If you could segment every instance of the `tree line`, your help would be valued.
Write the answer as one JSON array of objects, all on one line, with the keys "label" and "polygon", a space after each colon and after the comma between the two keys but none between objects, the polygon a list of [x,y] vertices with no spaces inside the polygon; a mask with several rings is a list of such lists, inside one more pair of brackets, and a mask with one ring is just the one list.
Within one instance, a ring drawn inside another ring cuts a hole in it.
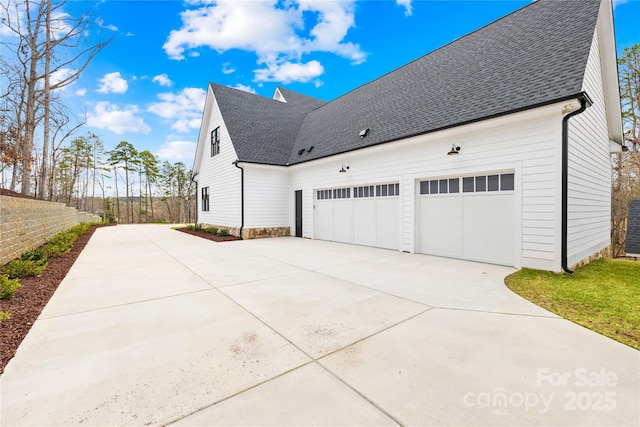
[{"label": "tree line", "polygon": [[122,223],[161,222],[192,222],[195,217],[195,183],[191,180],[192,172],[183,162],[171,163],[167,161],[160,162],[156,156],[148,150],[138,151],[130,142],[122,141],[111,150],[105,150],[103,142],[93,132],[74,138],[69,144],[61,149],[59,160],[54,168],[50,200],[62,202],[84,211],[100,213],[105,219]]},{"label": "tree line", "polygon": [[612,203],[611,238],[614,257],[624,255],[624,248],[626,237],[629,201],[634,200],[640,200],[640,43],[624,49],[618,64],[621,101],[624,132],[624,146],[626,151],[613,155],[612,160],[613,167],[612,176]]},{"label": "tree line", "polygon": [[0,133],[0,187],[45,200],[58,201],[91,212],[100,211],[111,219],[126,223],[158,221],[184,222],[193,217],[193,184],[190,179],[191,173],[183,163],[159,162],[149,150],[140,152],[124,140],[111,151],[105,151],[102,141],[92,133],[77,137],[86,121],[85,117],[76,117],[63,102],[62,89],[77,81],[88,65],[111,41],[102,39],[99,26],[89,12],[82,12],[77,16],[70,16],[67,0],[5,0],[0,2],[0,20],[3,36],[0,40]]}]

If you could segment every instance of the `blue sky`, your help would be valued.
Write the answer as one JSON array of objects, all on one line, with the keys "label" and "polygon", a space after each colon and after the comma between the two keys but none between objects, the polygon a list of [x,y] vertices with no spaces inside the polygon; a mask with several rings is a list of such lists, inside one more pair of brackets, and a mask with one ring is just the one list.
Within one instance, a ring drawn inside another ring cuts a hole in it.
[{"label": "blue sky", "polygon": [[[321,1],[299,0],[236,0],[138,1],[106,0],[98,3],[70,1],[69,8],[90,9],[96,30],[100,29],[103,38],[113,37],[113,41],[91,63],[78,82],[65,89],[66,103],[79,114],[87,113],[88,121],[81,131],[99,134],[108,150],[124,139],[140,150],[148,149],[162,160],[182,161],[191,167],[193,159],[207,86],[210,81],[271,97],[277,85],[328,101],[530,3],[530,1],[495,0],[447,1],[417,0]],[[637,19],[640,14],[640,0],[615,1],[614,13],[618,51],[640,41]]]}]

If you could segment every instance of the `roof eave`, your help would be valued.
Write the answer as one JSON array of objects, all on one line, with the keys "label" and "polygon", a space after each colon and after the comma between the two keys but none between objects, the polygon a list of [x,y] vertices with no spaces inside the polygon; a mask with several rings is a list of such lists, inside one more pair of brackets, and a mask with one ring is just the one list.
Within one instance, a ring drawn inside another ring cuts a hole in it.
[{"label": "roof eave", "polygon": [[397,138],[385,140],[368,145],[325,155],[311,159],[303,160],[280,166],[292,166],[347,153],[357,151],[363,149],[399,141],[418,136],[425,135],[484,121],[517,113],[531,110],[571,100],[577,100],[584,99],[588,105],[592,104],[591,99],[586,92],[582,91],[575,94],[558,98],[533,105],[525,107],[514,109],[499,113],[485,116],[471,120],[457,123],[407,135]]},{"label": "roof eave", "polygon": [[618,60],[616,51],[615,36],[615,28],[613,18],[613,6],[611,1],[607,0],[602,2],[599,13],[597,23],[603,80],[607,121],[609,134],[609,138],[622,146],[624,140],[624,136],[619,88]]}]

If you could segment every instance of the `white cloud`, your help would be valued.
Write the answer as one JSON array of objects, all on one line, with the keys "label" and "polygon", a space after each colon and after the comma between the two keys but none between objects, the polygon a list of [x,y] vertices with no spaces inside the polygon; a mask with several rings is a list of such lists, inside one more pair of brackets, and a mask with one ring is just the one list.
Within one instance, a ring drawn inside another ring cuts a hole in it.
[{"label": "white cloud", "polygon": [[167,74],[161,74],[153,77],[152,82],[156,82],[161,86],[170,87],[174,84],[173,83],[169,78]]},{"label": "white cloud", "polygon": [[112,25],[111,24],[107,25],[104,24],[104,20],[101,18],[97,18],[96,21],[97,25],[101,28],[103,28],[116,32],[118,31],[118,28],[116,26]]},{"label": "white cloud", "polygon": [[13,27],[24,26],[25,18],[25,8],[23,2],[8,2],[3,0],[1,3],[3,7],[2,13],[3,15],[2,19],[3,21],[1,26],[0,24],[0,35],[4,38],[12,38],[17,35],[10,29]]},{"label": "white cloud", "polygon": [[189,119],[185,118],[183,119],[178,119],[171,125],[171,129],[179,133],[187,133],[192,131],[192,130],[200,128],[201,122],[201,118],[193,118]]},{"label": "white cloud", "polygon": [[366,54],[360,50],[360,46],[349,42],[343,42],[349,29],[355,26],[355,6],[353,1],[328,1],[306,0],[298,0],[300,12],[317,13],[317,21],[315,26],[309,31],[313,38],[303,40],[303,53],[315,51],[320,51],[331,52],[350,59],[357,64],[364,62],[366,59]]},{"label": "white cloud", "polygon": [[226,62],[222,64],[222,73],[225,74],[230,74],[236,71],[236,69],[232,67],[230,63],[228,62]]},{"label": "white cloud", "polygon": [[70,23],[74,19],[68,13],[62,12],[52,12],[50,27],[51,25],[51,35],[54,40],[60,39],[66,37],[70,33],[74,31],[74,29]]},{"label": "white cloud", "polygon": [[179,160],[193,160],[195,153],[197,144],[195,142],[187,141],[172,141],[164,144],[155,154],[162,159],[178,161]]},{"label": "white cloud", "polygon": [[234,86],[228,86],[239,90],[241,90],[250,93],[255,94],[257,93],[255,89],[254,89],[250,86],[239,83]]},{"label": "white cloud", "polygon": [[86,89],[82,88],[83,89],[79,89],[74,93],[78,96],[80,96],[82,97],[86,95],[87,91]]},{"label": "white cloud", "polygon": [[108,102],[98,102],[95,106],[93,111],[88,114],[87,121],[87,125],[101,129],[108,130],[117,134],[132,133],[141,133],[146,134],[151,132],[151,129],[144,123],[143,119],[137,116],[139,110],[137,106],[133,105],[128,105],[121,109],[117,106]]},{"label": "white cloud", "polygon": [[100,86],[97,90],[97,92],[105,94],[112,93],[125,93],[128,88],[128,84],[126,80],[122,78],[119,72],[112,72],[104,75],[100,80]]},{"label": "white cloud", "polygon": [[285,84],[293,82],[307,82],[323,74],[324,70],[319,61],[313,60],[307,63],[301,63],[287,62],[280,64],[267,64],[267,68],[255,70],[255,77],[256,81],[276,81]]},{"label": "white cloud", "polygon": [[[75,76],[73,75],[77,73],[77,70],[69,68],[62,68],[52,72],[50,78],[50,84],[53,90],[57,90],[61,92],[65,92],[70,89],[77,79],[77,75]],[[39,88],[42,88],[44,84],[44,80],[39,80],[37,84]],[[56,87],[56,85],[61,85],[60,87]]]},{"label": "white cloud", "polygon": [[405,16],[409,16],[412,15],[412,0],[396,0],[396,3],[401,6],[405,8]]},{"label": "white cloud", "polygon": [[51,86],[54,86],[73,76],[73,75],[77,73],[77,70],[69,68],[64,68],[57,70],[52,73],[50,78],[50,82]]},{"label": "white cloud", "polygon": [[206,91],[200,88],[186,88],[177,93],[162,93],[157,96],[161,102],[153,103],[148,107],[148,111],[153,113],[163,118],[168,119],[173,121],[171,129],[181,133],[189,132],[200,127],[202,113],[206,96]]},{"label": "white cloud", "polygon": [[[314,52],[329,52],[349,59],[355,64],[365,62],[366,56],[358,44],[345,41],[349,29],[355,26],[355,0],[335,0],[331,1],[299,0],[280,1],[276,0],[251,1],[219,0],[214,3],[210,0],[190,2],[193,7],[181,13],[182,27],[171,31],[163,47],[170,59],[181,60],[194,49],[206,47],[222,52],[232,49],[239,49],[256,53],[259,64],[266,64],[265,68],[256,70],[256,80],[277,81],[278,77],[270,71],[281,73],[283,69],[307,67],[307,71],[317,71],[323,67],[302,63],[301,56]],[[288,81],[310,81],[306,73],[300,73],[302,80]],[[223,71],[228,68],[223,65]]]}]

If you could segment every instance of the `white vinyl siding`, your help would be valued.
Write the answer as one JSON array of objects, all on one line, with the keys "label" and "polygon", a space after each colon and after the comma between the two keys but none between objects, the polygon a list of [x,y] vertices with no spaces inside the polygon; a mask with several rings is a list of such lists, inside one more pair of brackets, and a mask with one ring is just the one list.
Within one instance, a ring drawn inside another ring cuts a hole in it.
[{"label": "white vinyl siding", "polygon": [[[240,198],[241,186],[241,171],[231,163],[236,160],[237,156],[224,122],[221,113],[211,89],[209,91],[207,102],[211,104],[205,106],[205,116],[208,120],[205,129],[201,130],[199,143],[207,151],[199,156],[200,163],[197,167],[198,173],[197,179],[198,188],[209,187],[209,212],[203,212],[199,206],[198,221],[202,223],[220,225],[231,227],[239,226],[241,221],[241,202]],[[209,151],[211,144],[211,132],[219,126],[220,128],[220,153],[211,157]]]},{"label": "white vinyl siding", "polygon": [[569,145],[568,260],[569,266],[610,245],[611,188],[610,184],[611,168],[610,164],[609,143],[598,40],[598,34],[596,29],[587,64],[583,89],[593,101],[593,105],[581,114],[570,119],[569,134]]},{"label": "white vinyl siding", "polygon": [[[314,238],[314,189],[355,187],[378,182],[399,182],[401,195],[399,210],[400,250],[410,252],[417,251],[416,214],[419,210],[415,184],[420,178],[459,175],[467,175],[494,170],[515,170],[515,234],[518,240],[514,244],[516,265],[553,270],[559,270],[560,254],[560,169],[561,103],[536,110],[519,113],[436,133],[414,137],[401,141],[356,151],[291,167],[291,195],[294,189],[304,189],[303,212],[303,237]],[[459,156],[446,156],[453,142],[462,147]],[[347,173],[338,173],[343,163],[350,167]],[[295,225],[292,214],[289,225]]]},{"label": "white vinyl siding", "polygon": [[[290,216],[294,208],[294,191],[289,189],[289,173],[286,167],[257,165],[241,163],[240,166],[244,168],[245,190],[245,228],[280,227],[290,226]],[[291,233],[295,232],[294,226]]]}]

